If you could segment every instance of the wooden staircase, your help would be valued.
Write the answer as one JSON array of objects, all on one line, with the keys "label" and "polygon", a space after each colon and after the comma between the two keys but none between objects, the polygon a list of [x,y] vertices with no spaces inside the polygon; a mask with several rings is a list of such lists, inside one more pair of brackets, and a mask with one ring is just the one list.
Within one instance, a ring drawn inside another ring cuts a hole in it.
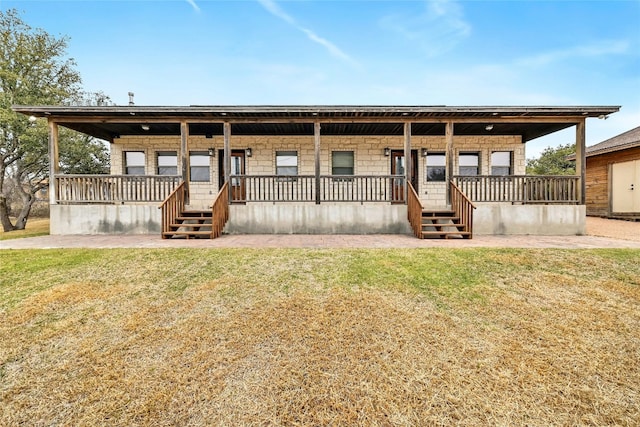
[{"label": "wooden staircase", "polygon": [[201,238],[210,239],[212,234],[212,210],[183,210],[173,220],[168,226],[168,230],[162,233],[162,238],[184,238],[188,239],[195,238]]},{"label": "wooden staircase", "polygon": [[421,239],[430,238],[446,239],[451,238],[460,238],[471,239],[473,235],[473,211],[475,207],[471,201],[460,191],[453,181],[450,181],[451,210],[425,210],[422,205],[419,198],[412,185],[408,187],[408,195],[407,204],[408,220],[411,226],[413,233],[416,237]]},{"label": "wooden staircase", "polygon": [[225,183],[216,196],[210,210],[196,210],[188,209],[186,205],[186,190],[182,181],[158,208],[161,209],[162,225],[161,237],[165,239],[176,238],[189,239],[193,238],[212,239],[220,237],[229,218],[229,190],[228,183]]},{"label": "wooden staircase", "polygon": [[458,215],[456,217],[456,212],[452,210],[422,210],[421,221],[421,235],[423,239],[432,238],[446,239],[453,238],[464,238],[469,239],[472,235],[467,226]]}]

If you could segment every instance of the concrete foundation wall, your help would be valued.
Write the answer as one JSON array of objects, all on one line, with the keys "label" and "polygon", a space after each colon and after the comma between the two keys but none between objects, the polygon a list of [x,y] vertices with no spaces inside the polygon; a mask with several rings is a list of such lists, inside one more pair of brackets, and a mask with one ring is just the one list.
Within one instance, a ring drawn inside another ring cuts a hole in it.
[{"label": "concrete foundation wall", "polygon": [[161,212],[158,206],[154,205],[50,205],[50,233],[54,235],[87,234],[161,234]]},{"label": "concrete foundation wall", "polygon": [[477,208],[474,212],[474,234],[483,235],[585,235],[586,219],[586,210],[584,205],[516,205],[493,203],[476,203]]},{"label": "concrete foundation wall", "polygon": [[[233,234],[412,234],[408,221],[406,205],[372,204],[287,204],[251,203],[246,205],[230,205],[230,218],[224,231]],[[491,203],[478,203],[474,215],[474,235],[581,235],[585,233],[585,206],[567,205],[515,205]],[[52,235],[81,234],[159,234],[161,229],[161,214],[156,205],[50,205],[51,222],[50,231]]]},{"label": "concrete foundation wall", "polygon": [[284,204],[252,203],[245,205],[230,205],[230,218],[224,231],[233,234],[410,234],[411,230],[407,218],[407,205],[371,204],[360,205],[356,204]]}]

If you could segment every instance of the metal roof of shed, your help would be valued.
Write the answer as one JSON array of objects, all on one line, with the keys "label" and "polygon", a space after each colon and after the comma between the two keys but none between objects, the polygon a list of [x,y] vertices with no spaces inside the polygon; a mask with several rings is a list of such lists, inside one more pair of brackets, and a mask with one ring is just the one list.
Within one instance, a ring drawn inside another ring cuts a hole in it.
[{"label": "metal roof of shed", "polygon": [[640,147],[640,126],[589,147],[586,148],[586,156],[589,157],[636,147]]}]

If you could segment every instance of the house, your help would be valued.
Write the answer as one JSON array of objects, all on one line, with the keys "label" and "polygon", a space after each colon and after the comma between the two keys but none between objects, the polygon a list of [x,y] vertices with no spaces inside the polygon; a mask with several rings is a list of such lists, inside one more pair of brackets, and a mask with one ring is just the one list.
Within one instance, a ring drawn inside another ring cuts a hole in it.
[{"label": "house", "polygon": [[631,218],[640,219],[640,126],[587,148],[586,153],[586,215],[614,218]]},{"label": "house", "polygon": [[[50,132],[51,234],[136,233],[157,233],[165,237],[215,237],[225,233],[413,233],[418,237],[470,237],[474,234],[583,234],[585,225],[584,156],[586,118],[603,117],[618,111],[618,106],[544,107],[353,106],[202,106],[174,107],[126,106],[13,106],[14,110],[29,116],[47,117]],[[109,141],[111,150],[111,175],[65,175],[58,172],[58,126],[66,127]],[[577,176],[525,176],[525,149],[527,141],[575,126],[578,155]]]}]

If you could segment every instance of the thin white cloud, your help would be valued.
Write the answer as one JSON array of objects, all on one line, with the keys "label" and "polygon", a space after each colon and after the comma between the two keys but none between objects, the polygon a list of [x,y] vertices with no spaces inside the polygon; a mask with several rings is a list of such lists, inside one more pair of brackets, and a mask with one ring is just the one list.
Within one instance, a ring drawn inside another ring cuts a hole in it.
[{"label": "thin white cloud", "polygon": [[281,9],[279,5],[272,0],[258,0],[259,3],[268,11],[273,15],[283,20],[288,23],[297,27],[297,24],[293,18]]},{"label": "thin white cloud", "polygon": [[430,56],[434,57],[452,49],[471,34],[472,26],[464,19],[464,11],[461,5],[456,0],[426,0],[425,5],[425,11],[416,15],[402,14],[394,14],[386,16],[380,20],[381,26],[400,35],[418,46]]},{"label": "thin white cloud", "polygon": [[577,46],[571,48],[546,52],[523,58],[517,61],[517,65],[533,67],[539,67],[562,61],[567,59],[576,58],[591,58],[609,55],[616,55],[628,52],[630,44],[626,41],[603,41],[596,44]]},{"label": "thin white cloud", "polygon": [[331,55],[354,65],[357,65],[355,61],[346,53],[330,41],[320,36],[313,31],[300,25],[293,17],[288,14],[273,0],[257,0],[268,12],[289,24],[306,35],[308,39],[322,46],[328,50]]},{"label": "thin white cloud", "polygon": [[186,0],[187,3],[192,6],[195,11],[199,13],[201,11],[199,7],[195,1],[196,0]]}]

